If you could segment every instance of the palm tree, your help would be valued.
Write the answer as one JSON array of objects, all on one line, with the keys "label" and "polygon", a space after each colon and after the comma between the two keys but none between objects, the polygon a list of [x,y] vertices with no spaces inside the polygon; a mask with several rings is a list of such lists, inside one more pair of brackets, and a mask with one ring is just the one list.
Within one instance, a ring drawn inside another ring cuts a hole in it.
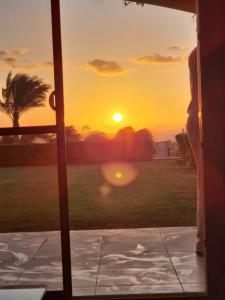
[{"label": "palm tree", "polygon": [[119,129],[114,138],[116,140],[124,141],[133,140],[135,135],[135,130],[130,126],[126,126],[128,127],[124,127],[120,129]]},{"label": "palm tree", "polygon": [[69,125],[71,126],[66,126],[65,129],[65,135],[66,141],[70,143],[71,142],[76,142],[81,140],[81,134],[79,133],[78,132],[73,125]]},{"label": "palm tree", "polygon": [[108,141],[108,139],[105,133],[100,131],[93,131],[93,132],[86,136],[85,139],[86,143],[87,141],[90,142],[104,142]]},{"label": "palm tree", "polygon": [[[66,126],[65,129],[65,139],[67,143],[71,143],[81,141],[81,135],[76,129],[73,125],[69,125],[71,126]],[[49,136],[49,142],[51,143],[55,143],[56,141],[56,134],[53,134]]]},{"label": "palm tree", "polygon": [[19,121],[21,114],[35,107],[40,107],[45,105],[46,93],[50,90],[50,85],[44,83],[41,79],[36,76],[31,76],[27,74],[22,73],[18,73],[13,77],[11,72],[9,72],[6,81],[6,87],[2,89],[2,93],[3,101],[0,100],[0,111],[8,115],[12,121],[13,127],[19,127]]}]

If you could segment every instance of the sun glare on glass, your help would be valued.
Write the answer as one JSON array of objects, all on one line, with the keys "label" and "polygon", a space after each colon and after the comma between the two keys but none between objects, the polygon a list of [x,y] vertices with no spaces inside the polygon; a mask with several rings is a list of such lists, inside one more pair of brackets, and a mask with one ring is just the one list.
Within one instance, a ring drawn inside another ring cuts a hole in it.
[{"label": "sun glare on glass", "polygon": [[107,163],[102,165],[101,168],[102,174],[107,183],[114,186],[126,186],[132,183],[137,178],[138,172],[137,168],[132,164],[130,163],[120,162],[116,162],[114,163]]},{"label": "sun glare on glass", "polygon": [[122,178],[123,174],[119,171],[115,173],[115,177],[118,179]]},{"label": "sun glare on glass", "polygon": [[121,122],[123,118],[122,114],[120,113],[115,113],[113,116],[113,120],[116,122]]}]

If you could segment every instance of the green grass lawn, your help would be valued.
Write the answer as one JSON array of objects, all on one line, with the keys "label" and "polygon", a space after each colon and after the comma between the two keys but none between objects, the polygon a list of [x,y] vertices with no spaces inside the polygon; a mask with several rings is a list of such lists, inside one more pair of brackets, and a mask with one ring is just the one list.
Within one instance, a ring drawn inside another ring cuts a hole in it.
[{"label": "green grass lawn", "polygon": [[[142,227],[187,226],[195,225],[196,193],[196,177],[195,170],[180,166],[176,160],[159,160],[155,161],[136,163],[135,165],[139,173],[135,181],[124,187],[116,187],[110,186],[111,192],[106,196],[102,196],[99,189],[105,182],[100,170],[100,165],[68,166],[68,178],[70,210],[70,223],[71,229],[127,228]],[[52,166],[45,166],[41,167],[26,167],[0,168],[0,232],[25,231],[54,230],[59,229],[59,220],[57,174],[56,168]]]}]

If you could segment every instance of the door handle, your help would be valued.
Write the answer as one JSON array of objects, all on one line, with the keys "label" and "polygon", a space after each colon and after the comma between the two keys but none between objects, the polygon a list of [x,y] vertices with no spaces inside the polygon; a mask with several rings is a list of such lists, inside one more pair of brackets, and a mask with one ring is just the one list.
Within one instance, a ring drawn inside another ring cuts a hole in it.
[{"label": "door handle", "polygon": [[49,106],[50,106],[52,110],[56,111],[56,107],[55,96],[55,91],[52,91],[49,97]]}]

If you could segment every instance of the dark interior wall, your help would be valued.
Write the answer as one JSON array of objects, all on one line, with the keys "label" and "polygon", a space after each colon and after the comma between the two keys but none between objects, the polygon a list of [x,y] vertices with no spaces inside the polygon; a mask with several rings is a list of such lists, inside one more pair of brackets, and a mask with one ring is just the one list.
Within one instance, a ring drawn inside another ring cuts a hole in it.
[{"label": "dark interior wall", "polygon": [[198,32],[198,38],[200,49],[200,67],[201,73],[199,78],[201,83],[201,108],[202,122],[202,145],[204,168],[204,193],[206,232],[207,268],[208,300],[225,300],[225,201],[225,0],[198,0],[198,21],[199,25]]}]

